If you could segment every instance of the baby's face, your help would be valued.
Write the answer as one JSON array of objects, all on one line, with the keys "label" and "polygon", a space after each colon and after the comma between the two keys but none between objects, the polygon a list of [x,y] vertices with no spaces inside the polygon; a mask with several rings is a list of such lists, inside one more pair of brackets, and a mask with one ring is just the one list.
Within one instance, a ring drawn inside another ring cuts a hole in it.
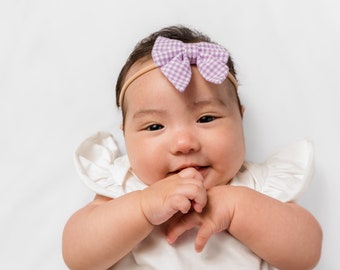
[{"label": "baby's face", "polygon": [[[144,74],[133,82],[129,87],[124,97],[125,121],[124,132],[127,151],[132,169],[139,179],[149,185],[159,180],[176,173],[188,167],[193,167],[201,173],[204,179],[204,184],[206,188],[221,184],[226,184],[238,172],[244,160],[245,147],[243,134],[242,119],[232,85],[228,79],[219,86],[205,81],[198,71],[196,67],[192,67],[192,78],[190,83],[183,93],[178,92],[169,81],[165,78],[160,69],[156,69]],[[142,64],[139,68],[150,64],[151,60]]]}]

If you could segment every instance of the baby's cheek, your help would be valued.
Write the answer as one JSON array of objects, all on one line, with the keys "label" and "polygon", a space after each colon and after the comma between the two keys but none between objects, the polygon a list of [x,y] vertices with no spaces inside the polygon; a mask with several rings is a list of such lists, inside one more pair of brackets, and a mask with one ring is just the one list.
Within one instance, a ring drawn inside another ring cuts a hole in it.
[{"label": "baby's cheek", "polygon": [[230,158],[225,156],[225,157],[220,159],[221,163],[220,161],[219,167],[221,176],[221,181],[223,181],[223,184],[226,184],[236,175],[240,168],[242,164],[242,163],[239,162],[239,158]]},{"label": "baby's cheek", "polygon": [[145,162],[141,163],[143,164],[139,164],[134,168],[133,169],[134,174],[145,184],[147,185],[151,185],[156,182],[163,178],[164,178],[158,171],[157,166],[154,164],[148,164]]}]

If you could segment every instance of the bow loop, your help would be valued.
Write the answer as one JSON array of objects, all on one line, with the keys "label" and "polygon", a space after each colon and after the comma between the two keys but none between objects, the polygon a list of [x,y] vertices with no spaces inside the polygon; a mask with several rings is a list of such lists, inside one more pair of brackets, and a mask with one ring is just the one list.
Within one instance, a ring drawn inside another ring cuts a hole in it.
[{"label": "bow loop", "polygon": [[215,84],[220,84],[225,80],[228,74],[229,70],[226,64],[229,57],[227,50],[216,44],[206,42],[192,43],[185,43],[181,41],[162,37],[158,37],[155,42],[152,52],[152,57],[156,66],[160,67],[163,73],[176,89],[183,92],[191,80],[191,65],[196,64],[200,73],[204,79]]},{"label": "bow loop", "polygon": [[177,40],[170,40],[173,42],[168,42],[169,39],[161,37],[158,37],[156,40],[152,50],[152,57],[155,62],[157,66],[161,67],[167,64],[173,59],[177,57],[181,57],[183,54],[184,50],[182,44],[182,42]]}]

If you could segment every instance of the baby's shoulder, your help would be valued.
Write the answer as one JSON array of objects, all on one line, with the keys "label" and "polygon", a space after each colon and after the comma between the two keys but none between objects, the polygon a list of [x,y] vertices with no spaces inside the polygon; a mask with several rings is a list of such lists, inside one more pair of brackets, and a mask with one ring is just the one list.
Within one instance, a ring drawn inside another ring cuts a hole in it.
[{"label": "baby's shoulder", "polygon": [[129,160],[125,154],[120,157],[117,144],[112,134],[107,132],[98,132],[84,140],[78,147],[75,152],[75,164],[82,181],[93,191],[97,194],[111,198],[115,198],[132,191],[142,189],[147,186],[131,173]]},{"label": "baby's shoulder", "polygon": [[234,178],[231,183],[233,185],[238,185],[250,187],[260,192],[284,202],[297,200],[308,186],[312,177],[314,169],[314,154],[313,145],[310,140],[304,139],[281,149],[270,156],[266,161],[261,163],[245,162],[243,168]]}]

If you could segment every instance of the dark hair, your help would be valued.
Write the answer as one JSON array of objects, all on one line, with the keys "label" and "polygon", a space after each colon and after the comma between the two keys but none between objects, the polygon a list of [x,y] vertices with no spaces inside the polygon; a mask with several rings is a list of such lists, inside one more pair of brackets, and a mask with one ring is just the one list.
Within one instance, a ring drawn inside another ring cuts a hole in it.
[{"label": "dark hair", "polygon": [[[119,75],[117,80],[116,87],[116,103],[119,107],[119,98],[121,90],[126,78],[127,73],[133,64],[145,58],[151,58],[151,54],[154,43],[158,36],[162,36],[167,38],[176,39],[186,43],[207,42],[213,43],[209,37],[196,30],[191,29],[184,26],[170,26],[153,33],[147,37],[143,39],[137,44],[132,52],[128,58]],[[230,56],[226,65],[229,67],[229,71],[236,79],[236,73],[233,61]],[[241,107],[238,95],[236,94],[239,107]]]}]

